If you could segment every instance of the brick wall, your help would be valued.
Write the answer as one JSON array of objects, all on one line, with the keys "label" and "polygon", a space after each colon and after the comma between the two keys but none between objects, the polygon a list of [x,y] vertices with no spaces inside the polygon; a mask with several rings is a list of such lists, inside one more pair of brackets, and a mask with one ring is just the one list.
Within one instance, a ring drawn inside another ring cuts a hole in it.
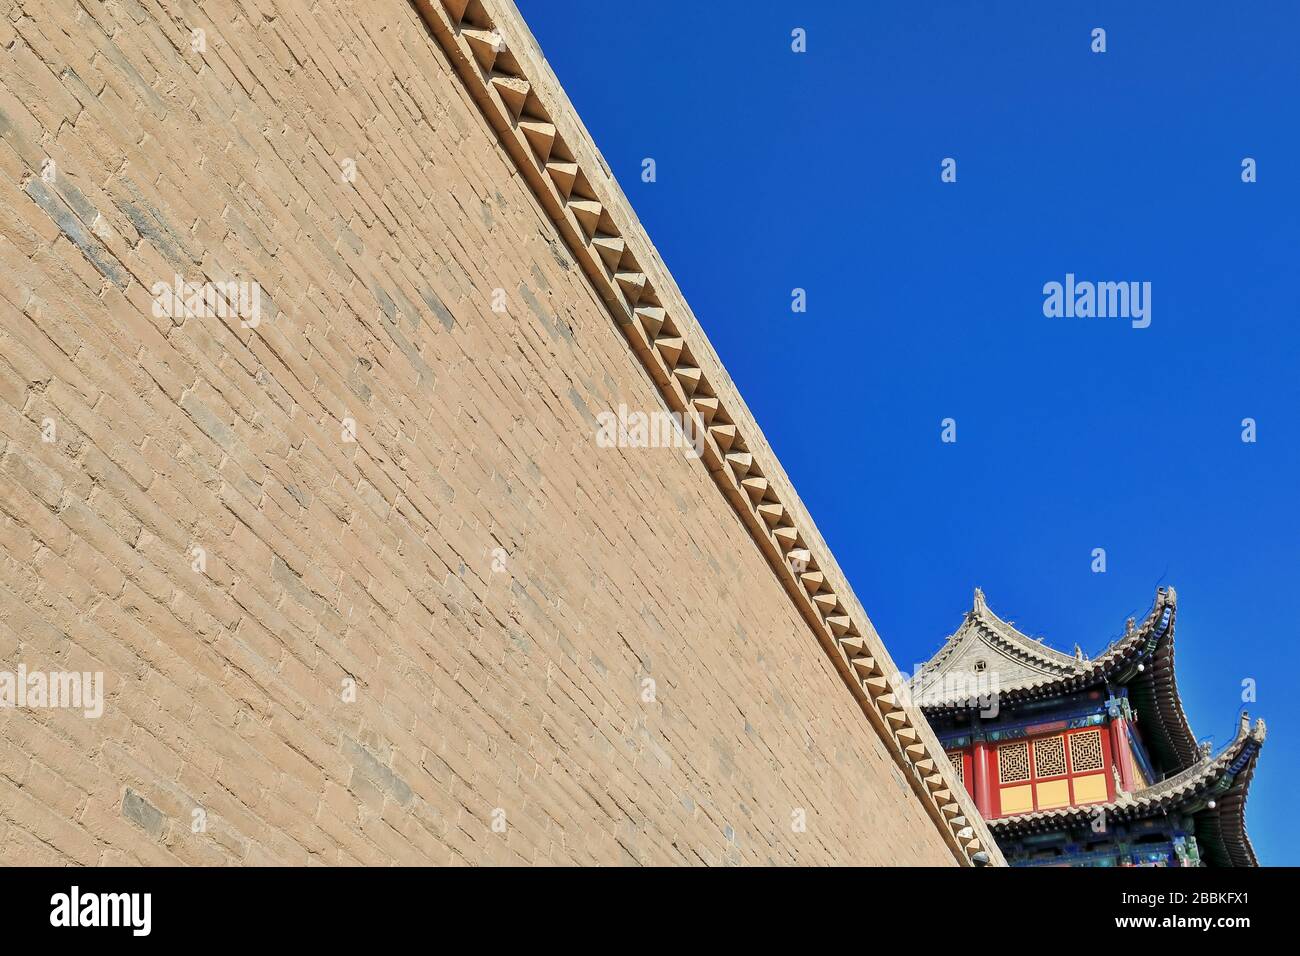
[{"label": "brick wall", "polygon": [[[0,860],[6,863],[954,863],[949,848],[705,467],[674,449],[597,448],[595,415],[618,406],[661,411],[658,393],[408,1],[204,0],[0,0],[0,670],[104,672],[104,715],[37,707],[0,709]],[[164,314],[154,286],[184,282],[258,282],[261,320]]]}]

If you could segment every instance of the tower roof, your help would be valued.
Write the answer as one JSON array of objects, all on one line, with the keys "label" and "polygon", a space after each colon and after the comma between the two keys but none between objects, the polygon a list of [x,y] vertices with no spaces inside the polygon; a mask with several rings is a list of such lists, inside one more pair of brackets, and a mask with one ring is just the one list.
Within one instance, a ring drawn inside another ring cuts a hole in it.
[{"label": "tower roof", "polygon": [[1060,652],[1027,635],[991,611],[980,588],[975,590],[973,605],[958,628],[909,683],[914,701],[929,715],[983,707],[989,693],[1003,703],[1058,696],[1113,682],[1125,686],[1149,741],[1164,767],[1174,774],[1197,764],[1201,755],[1181,705],[1175,680],[1173,655],[1176,594],[1173,587],[1158,589],[1153,607],[1140,624],[1129,621],[1124,635],[1095,658]]}]

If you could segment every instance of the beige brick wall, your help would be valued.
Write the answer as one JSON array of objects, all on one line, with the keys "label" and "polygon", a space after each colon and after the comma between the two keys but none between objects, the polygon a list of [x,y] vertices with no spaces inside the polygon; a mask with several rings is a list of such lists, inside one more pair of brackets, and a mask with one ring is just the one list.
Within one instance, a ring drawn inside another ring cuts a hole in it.
[{"label": "beige brick wall", "polygon": [[[108,698],[99,720],[68,709],[0,709],[0,860],[6,863],[954,863],[948,847],[705,467],[670,449],[597,449],[593,416],[608,408],[661,409],[657,392],[408,1],[278,0],[0,1],[0,670],[104,672]],[[261,284],[263,320],[154,316],[154,283],[240,279]],[[206,831],[191,832],[196,807],[206,813]]]}]

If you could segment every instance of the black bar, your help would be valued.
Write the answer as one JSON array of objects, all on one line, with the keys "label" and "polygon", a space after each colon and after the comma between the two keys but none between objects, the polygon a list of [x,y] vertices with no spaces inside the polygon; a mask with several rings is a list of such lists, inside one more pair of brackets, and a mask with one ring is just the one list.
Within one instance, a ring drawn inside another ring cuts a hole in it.
[{"label": "black bar", "polygon": [[[1137,937],[1144,946],[1161,939],[1180,942],[1195,934],[1215,943],[1238,941],[1243,933],[1287,931],[1295,907],[1286,908],[1295,874],[1289,870],[1131,869],[792,869],[666,870],[384,869],[116,869],[13,869],[0,873],[0,902],[7,942],[65,937],[216,944],[245,942],[388,948],[405,936],[425,946],[457,945],[460,940],[496,945],[515,936],[533,946],[580,943],[619,947],[636,941],[683,948],[718,934],[734,942],[738,934],[774,943],[774,932],[796,932],[812,938],[845,931],[864,945],[914,945],[930,936],[935,945],[965,947],[1004,933],[1008,948],[1033,939],[1058,942]],[[74,885],[83,914],[118,912],[119,926],[53,926],[52,920],[68,920]],[[148,894],[148,935],[135,935],[144,925],[144,895],[128,910],[119,895],[102,908],[100,894]]]}]

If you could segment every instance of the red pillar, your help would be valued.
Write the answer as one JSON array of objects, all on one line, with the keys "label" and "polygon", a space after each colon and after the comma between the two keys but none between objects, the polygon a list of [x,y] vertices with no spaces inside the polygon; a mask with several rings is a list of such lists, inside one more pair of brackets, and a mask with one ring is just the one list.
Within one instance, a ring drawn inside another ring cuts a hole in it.
[{"label": "red pillar", "polygon": [[1135,778],[1132,753],[1130,748],[1127,729],[1129,721],[1122,717],[1112,718],[1110,723],[1113,755],[1118,765],[1121,787],[1126,792],[1133,792],[1135,785]]},{"label": "red pillar", "polygon": [[972,761],[974,777],[974,801],[982,817],[988,818],[991,812],[992,805],[988,766],[986,742],[982,739],[975,739],[973,747]]}]

